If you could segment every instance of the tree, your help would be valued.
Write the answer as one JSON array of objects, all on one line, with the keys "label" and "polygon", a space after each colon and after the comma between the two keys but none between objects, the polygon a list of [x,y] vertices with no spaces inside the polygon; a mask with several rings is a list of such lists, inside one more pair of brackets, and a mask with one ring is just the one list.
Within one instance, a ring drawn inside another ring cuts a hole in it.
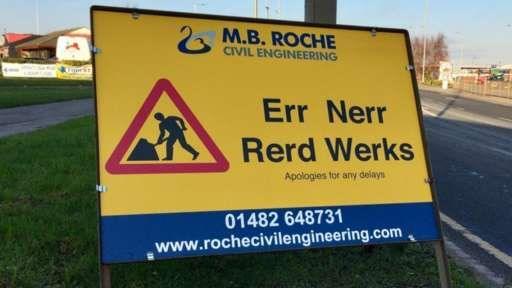
[{"label": "tree", "polygon": [[[435,36],[427,36],[426,40],[425,75],[425,79],[435,79],[438,77],[439,69],[439,61],[447,61],[449,58],[448,52],[448,48],[444,34],[440,33]],[[412,40],[412,45],[415,69],[416,69],[416,75],[418,79],[421,79],[423,63],[423,46],[424,36],[419,37],[415,36]]]}]

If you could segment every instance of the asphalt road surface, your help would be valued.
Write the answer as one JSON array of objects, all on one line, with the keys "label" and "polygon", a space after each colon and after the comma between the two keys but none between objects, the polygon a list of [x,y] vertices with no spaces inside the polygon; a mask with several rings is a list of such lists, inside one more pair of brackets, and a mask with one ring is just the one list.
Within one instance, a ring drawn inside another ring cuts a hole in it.
[{"label": "asphalt road surface", "polygon": [[508,106],[464,98],[457,95],[448,95],[427,91],[421,91],[421,99],[424,116],[424,122],[430,155],[446,236],[453,243],[505,281],[512,281],[512,105]]}]

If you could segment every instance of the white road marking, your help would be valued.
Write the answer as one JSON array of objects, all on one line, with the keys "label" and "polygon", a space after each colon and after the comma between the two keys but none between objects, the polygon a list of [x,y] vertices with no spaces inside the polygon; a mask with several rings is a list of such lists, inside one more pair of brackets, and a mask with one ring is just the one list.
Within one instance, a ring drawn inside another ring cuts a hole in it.
[{"label": "white road marking", "polygon": [[422,108],[426,108],[434,110],[439,109],[443,109],[438,107],[437,108],[434,106],[429,105],[425,103],[423,103],[421,104]]},{"label": "white road marking", "polygon": [[478,278],[482,279],[485,282],[490,282],[485,284],[490,284],[489,287],[503,287],[505,280],[499,276],[486,266],[477,259],[474,258],[468,254],[459,247],[456,244],[445,237],[445,241],[446,249],[449,255],[454,258],[458,263],[477,274]]},{"label": "white road marking", "polygon": [[434,113],[430,111],[423,108],[422,110],[423,112],[424,113],[431,116],[436,117],[438,117],[437,114]]},{"label": "white road marking", "polygon": [[[472,142],[472,146],[473,145],[499,153],[509,157],[512,157],[512,152],[511,152],[501,149],[487,146],[487,145],[480,144],[476,142]],[[435,130],[429,130],[435,133],[441,134],[446,137],[449,137],[455,139],[459,141],[466,142],[471,141],[466,138],[463,138],[455,136],[451,134],[442,133],[442,132]],[[423,108],[422,109],[423,113],[434,117],[439,117],[435,113],[430,111]]]},{"label": "white road marking", "polygon": [[499,260],[512,269],[512,257],[495,247],[491,244],[472,233],[467,229],[463,226],[445,214],[440,212],[441,220],[454,230],[458,232],[467,239],[472,242],[476,244],[485,251]]},{"label": "white road marking", "polygon": [[[445,214],[440,212],[441,220],[454,230],[458,232],[464,237],[470,241],[476,244],[486,252],[502,262],[509,267],[512,268],[512,257],[498,249],[488,242],[482,239],[476,235],[472,233],[466,228]],[[512,153],[501,149],[490,147],[476,143],[473,144],[477,145],[490,150],[507,155],[512,157]],[[422,107],[423,113],[434,117],[438,117],[437,114]],[[462,141],[467,141],[467,139],[463,139],[459,137],[451,135],[445,135],[447,136],[458,139]],[[498,117],[503,120],[512,122],[512,119],[502,118],[504,117]],[[434,132],[440,132],[432,130]]]},{"label": "white road marking", "polygon": [[[451,109],[446,113],[451,113],[451,115],[460,118],[464,119],[470,122],[477,123],[482,123],[487,124],[491,126],[496,126],[510,129],[510,122],[512,122],[512,119],[502,118],[503,117],[495,118],[489,118],[489,117],[471,113],[457,109]],[[428,114],[435,117],[440,117],[432,112],[427,110],[424,108],[428,108],[431,110],[436,110],[435,108],[424,104],[422,104],[422,110]],[[507,122],[501,122],[505,120]]]}]

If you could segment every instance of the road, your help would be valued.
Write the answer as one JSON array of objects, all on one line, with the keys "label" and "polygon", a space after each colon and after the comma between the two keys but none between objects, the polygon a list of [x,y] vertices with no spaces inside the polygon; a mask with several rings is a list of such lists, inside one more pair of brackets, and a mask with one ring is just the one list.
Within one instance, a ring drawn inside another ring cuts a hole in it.
[{"label": "road", "polygon": [[432,166],[446,235],[450,241],[501,278],[512,280],[512,106],[501,105],[453,95],[445,95],[430,91],[421,91],[421,100],[424,113],[424,122]]},{"label": "road", "polygon": [[87,115],[93,114],[93,99],[84,99],[82,100],[77,100],[37,105],[33,105],[4,109],[0,109],[0,138],[19,133],[25,133],[53,125],[75,118]]}]

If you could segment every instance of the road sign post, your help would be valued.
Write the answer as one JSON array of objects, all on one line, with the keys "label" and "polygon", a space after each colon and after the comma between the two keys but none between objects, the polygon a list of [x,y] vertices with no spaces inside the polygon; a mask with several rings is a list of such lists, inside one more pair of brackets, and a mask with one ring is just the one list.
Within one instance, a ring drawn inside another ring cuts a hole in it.
[{"label": "road sign post", "polygon": [[100,264],[100,279],[101,287],[104,288],[111,288],[111,275],[110,266],[108,265],[104,265]]},{"label": "road sign post", "polygon": [[451,287],[451,281],[450,283],[448,260],[446,254],[444,243],[444,241],[437,241],[432,245],[434,245],[435,253],[436,258],[439,272],[440,283],[441,287],[445,288],[446,287]]},{"label": "road sign post", "polygon": [[[436,207],[435,210],[436,211],[435,216],[440,233],[440,239],[431,242],[435,251],[435,255],[438,268],[438,274],[441,288],[448,288],[452,287],[450,279],[450,275],[448,259],[446,252],[443,234],[437,195],[432,170],[430,164],[428,149],[426,149],[425,154],[427,158],[426,162],[428,171],[428,178],[426,179],[430,186],[432,193],[433,202]],[[420,96],[417,81],[414,69],[410,69],[415,95],[418,100]],[[409,37],[407,37],[409,56],[409,61],[414,64],[414,60],[412,57],[412,51]],[[424,146],[427,146],[423,129],[422,130]],[[418,114],[422,114],[421,106],[418,106]],[[423,119],[421,116],[420,121],[422,128],[423,126]],[[409,67],[414,67],[413,64]]]},{"label": "road sign post", "polygon": [[[425,145],[417,87],[411,69],[411,51],[407,30],[362,27],[239,18],[93,6],[90,11],[94,52],[94,77],[98,148],[99,243],[102,283],[106,288],[111,283],[109,266],[117,263],[142,262],[188,257],[359,245],[437,241],[442,239],[432,187]],[[149,57],[133,57],[142,51]],[[141,39],[135,46],[132,39]]]}]

